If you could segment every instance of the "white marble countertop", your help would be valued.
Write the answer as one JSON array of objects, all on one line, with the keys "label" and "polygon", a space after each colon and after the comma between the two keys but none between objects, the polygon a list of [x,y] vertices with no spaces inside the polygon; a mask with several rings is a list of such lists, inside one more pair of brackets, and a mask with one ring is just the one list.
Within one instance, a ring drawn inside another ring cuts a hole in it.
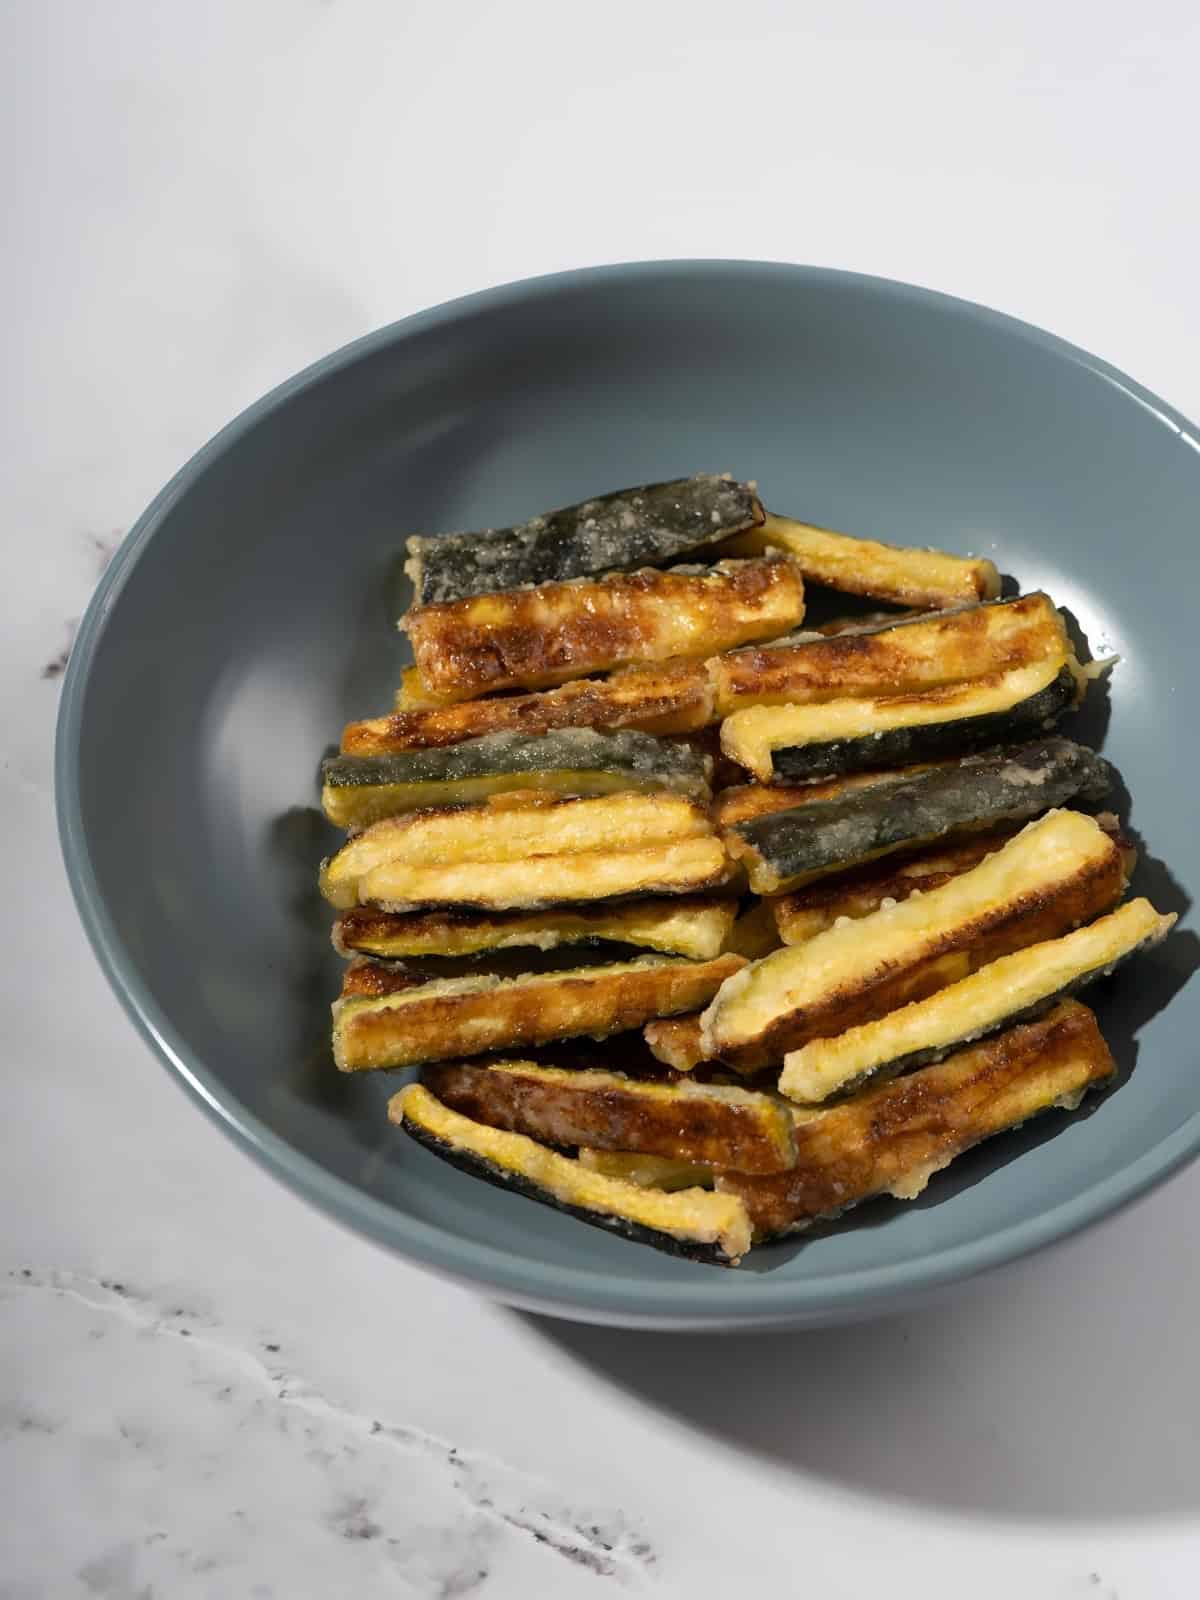
[{"label": "white marble countertop", "polygon": [[113,545],[171,471],[230,415],[302,364],[371,327],[477,286],[560,267],[641,256],[745,254],[846,266],[926,283],[1015,312],[1102,354],[1193,415],[1200,415],[1194,131],[1200,37],[1193,4],[960,6],[944,0],[767,3],[438,5],[426,0],[211,0],[206,6],[13,0],[0,17],[7,139],[3,472],[5,745],[0,781],[13,918],[4,962],[6,1102],[0,1170],[0,1597],[21,1597],[588,1597],[616,1588],[701,1600],[752,1590],[850,1600],[883,1589],[897,1600],[1171,1600],[1200,1593],[1200,1411],[1194,1347],[1200,1300],[1190,1219],[1200,1200],[1199,1168],[1089,1235],[912,1315],[843,1332],[692,1341],[556,1325],[494,1307],[421,1274],[316,1215],[244,1159],[182,1096],[117,1009],[78,929],[55,844],[50,775],[56,684],[74,624]]}]

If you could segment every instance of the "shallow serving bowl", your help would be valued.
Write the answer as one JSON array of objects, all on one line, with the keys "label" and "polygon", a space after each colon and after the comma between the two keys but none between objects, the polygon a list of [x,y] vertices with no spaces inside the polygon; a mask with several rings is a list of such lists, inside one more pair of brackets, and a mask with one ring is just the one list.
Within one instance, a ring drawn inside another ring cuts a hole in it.
[{"label": "shallow serving bowl", "polygon": [[[1200,986],[1187,910],[1200,882],[1199,764],[1189,697],[1200,680],[1200,438],[1184,419],[1119,373],[1045,333],[963,302],[864,276],[759,263],[681,262],[596,269],[521,283],[457,301],[366,337],[292,379],[230,424],[163,491],[123,543],[85,617],[64,685],[57,754],[58,807],[66,862],[86,929],[117,993],[153,1047],[235,1139],[306,1198],[402,1254],[519,1305],[593,1321],[679,1329],[834,1322],[875,1314],[1066,1235],[1161,1180],[1200,1145]],[[314,870],[334,837],[316,811],[318,761],[348,718],[387,710],[405,654],[392,622],[403,602],[397,560],[405,533],[503,524],[616,486],[724,468],[758,481],[771,508],[848,531],[990,555],[1026,589],[1043,586],[1074,614],[1096,653],[1116,651],[1123,661],[1082,728],[1122,770],[1144,852],[1135,887],[1183,918],[1172,938],[1098,993],[1097,1010],[1122,1067],[1122,1086],[1070,1122],[1056,1115],[963,1158],[913,1205],[876,1204],[805,1242],[757,1251],[739,1272],[694,1266],[624,1242],[456,1173],[387,1125],[387,1075],[339,1078],[328,1055],[328,1007],[339,979]]]}]

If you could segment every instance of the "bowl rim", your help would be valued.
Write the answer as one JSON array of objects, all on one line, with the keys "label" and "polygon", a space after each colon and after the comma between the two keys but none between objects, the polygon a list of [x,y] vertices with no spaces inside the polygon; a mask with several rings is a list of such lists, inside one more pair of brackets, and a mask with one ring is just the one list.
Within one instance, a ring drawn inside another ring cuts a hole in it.
[{"label": "bowl rim", "polygon": [[985,1237],[898,1263],[795,1279],[769,1273],[701,1273],[685,1284],[553,1265],[447,1232],[369,1194],[296,1148],[248,1110],[185,1045],[140,979],[130,951],[109,914],[92,865],[81,803],[79,759],[87,683],[112,610],[142,554],[176,506],[215,459],[293,397],[367,356],[476,314],[528,304],[559,290],[679,278],[789,281],[798,292],[835,285],[903,305],[916,303],[996,330],[1071,363],[1112,386],[1200,455],[1200,430],[1164,401],[1103,360],[1029,323],[952,295],[878,276],[792,263],[731,258],[667,258],[582,268],[530,277],[457,297],[369,332],[305,367],[236,415],[179,469],[133,525],[105,571],[81,621],[64,679],[57,723],[54,768],[59,836],[66,872],[84,929],[104,975],[140,1035],[214,1121],[275,1177],[331,1217],[444,1277],[483,1290],[512,1306],[585,1321],[643,1328],[725,1330],[846,1321],[877,1314],[1066,1238],[1142,1195],[1200,1152],[1200,1108],[1155,1147],[1035,1218],[997,1229]]}]

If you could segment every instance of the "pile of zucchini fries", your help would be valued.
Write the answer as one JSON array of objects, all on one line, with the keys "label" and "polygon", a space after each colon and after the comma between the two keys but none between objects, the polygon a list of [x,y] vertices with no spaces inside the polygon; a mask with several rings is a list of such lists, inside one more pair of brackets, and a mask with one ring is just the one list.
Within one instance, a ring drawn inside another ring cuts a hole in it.
[{"label": "pile of zucchini fries", "polygon": [[[391,1121],[446,1161],[622,1235],[693,1259],[736,1266],[753,1244],[792,1233],[880,1194],[910,1198],[960,1152],[1051,1107],[1072,1107],[1116,1070],[1093,1015],[1073,993],[1166,934],[1175,919],[1126,894],[1134,853],[1105,806],[1113,774],[1099,755],[1052,730],[1083,698],[1096,669],[1080,665],[1054,603],[1042,592],[1005,600],[992,562],[850,537],[766,513],[753,484],[706,474],[608,495],[510,528],[408,541],[415,603],[400,623],[414,651],[391,714],[350,724],[323,770],[323,808],[349,838],[321,867],[321,891],[338,911],[333,943],[349,962],[334,1010],[333,1053],[339,1070],[420,1069],[389,1101]],[[893,610],[803,632],[806,582],[873,599]]]}]

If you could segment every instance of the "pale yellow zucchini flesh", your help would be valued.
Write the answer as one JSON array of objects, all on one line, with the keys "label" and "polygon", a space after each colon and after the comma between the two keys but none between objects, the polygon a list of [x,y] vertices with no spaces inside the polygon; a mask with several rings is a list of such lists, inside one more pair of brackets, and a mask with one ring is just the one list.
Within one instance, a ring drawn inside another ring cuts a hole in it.
[{"label": "pale yellow zucchini flesh", "polygon": [[746,1209],[738,1198],[692,1189],[672,1194],[613,1177],[548,1149],[526,1136],[481,1125],[443,1105],[420,1084],[411,1084],[391,1099],[388,1110],[389,1119],[439,1157],[477,1176],[631,1240],[691,1259],[735,1267],[750,1247],[751,1231]]},{"label": "pale yellow zucchini flesh", "polygon": [[741,958],[728,954],[704,963],[647,955],[633,961],[503,978],[487,975],[436,980],[396,994],[334,1002],[333,1046],[335,1062],[342,1071],[397,1067],[468,1057],[486,1052],[528,1048],[575,1036],[598,1038],[643,1026],[652,1017],[693,1010],[706,1003],[724,980],[742,966]]},{"label": "pale yellow zucchini flesh", "polygon": [[1029,824],[994,853],[939,887],[831,928],[799,946],[786,947],[745,968],[724,985],[703,1017],[702,1038],[705,1057],[760,1067],[781,1060],[785,1052],[883,1016],[898,1007],[966,976],[970,971],[1026,945],[1043,944],[1111,908],[1125,891],[1128,861],[1112,838],[1090,816],[1058,809]]},{"label": "pale yellow zucchini flesh", "polygon": [[1159,915],[1147,899],[1135,899],[1095,922],[1062,937],[1031,946],[986,965],[955,984],[871,1022],[856,1026],[834,1037],[814,1039],[786,1056],[779,1086],[785,1094],[803,1103],[819,1103],[882,1070],[893,1072],[939,1058],[951,1050],[1004,1027],[1110,971],[1126,957],[1163,939],[1176,920],[1174,915]]},{"label": "pale yellow zucchini flesh", "polygon": [[358,883],[359,902],[397,913],[429,907],[446,906],[500,911],[584,904],[629,897],[689,894],[720,889],[732,871],[720,840],[712,837],[695,837],[637,848],[586,851],[557,855],[535,855],[522,860],[480,865],[474,862],[418,864],[390,861],[371,870]]},{"label": "pale yellow zucchini flesh", "polygon": [[757,1241],[792,1233],[882,1194],[908,1201],[922,1192],[931,1177],[976,1144],[1054,1108],[1075,1110],[1085,1092],[1111,1081],[1117,1069],[1090,1010],[1068,999],[1040,1018],[961,1049],[939,1063],[873,1086],[830,1109],[802,1115],[794,1131],[797,1155],[795,1167],[780,1175],[755,1177],[729,1172],[717,1174],[717,1190],[737,1196],[746,1205]]}]

